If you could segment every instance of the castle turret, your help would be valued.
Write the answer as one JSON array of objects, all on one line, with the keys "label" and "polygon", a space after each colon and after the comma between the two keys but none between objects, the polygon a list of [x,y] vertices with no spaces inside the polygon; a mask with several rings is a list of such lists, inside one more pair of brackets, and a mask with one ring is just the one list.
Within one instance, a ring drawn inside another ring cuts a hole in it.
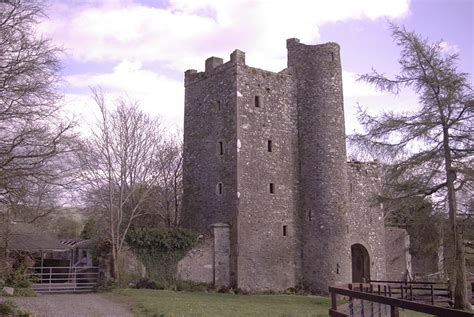
[{"label": "castle turret", "polygon": [[327,286],[337,283],[350,281],[351,272],[350,265],[350,250],[348,238],[347,211],[347,176],[341,65],[339,47],[335,42],[319,45],[307,45],[299,43],[299,39],[288,39],[287,43],[288,55],[288,66],[293,73],[296,80],[296,89],[298,112],[299,151],[300,169],[300,199],[302,230],[303,283],[310,289],[327,291]]}]

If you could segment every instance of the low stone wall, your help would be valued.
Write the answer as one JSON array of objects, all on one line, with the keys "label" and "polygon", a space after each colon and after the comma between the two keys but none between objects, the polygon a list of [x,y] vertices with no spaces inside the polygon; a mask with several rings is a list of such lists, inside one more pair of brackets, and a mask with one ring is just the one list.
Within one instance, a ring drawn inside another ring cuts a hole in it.
[{"label": "low stone wall", "polygon": [[392,227],[387,227],[385,231],[386,232],[385,236],[386,260],[386,264],[387,280],[404,280],[407,276],[407,271],[410,277],[412,273],[411,262],[411,256],[409,252],[409,237],[407,231],[403,229]]},{"label": "low stone wall", "polygon": [[177,267],[177,278],[180,280],[211,284],[214,279],[213,274],[213,254],[214,244],[212,236],[205,236],[197,245],[186,254],[184,258],[179,261]]}]

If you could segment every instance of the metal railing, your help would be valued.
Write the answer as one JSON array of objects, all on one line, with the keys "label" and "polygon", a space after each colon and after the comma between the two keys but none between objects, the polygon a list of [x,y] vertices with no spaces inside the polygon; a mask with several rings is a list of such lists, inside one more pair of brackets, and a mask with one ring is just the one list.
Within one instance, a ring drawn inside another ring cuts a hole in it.
[{"label": "metal railing", "polygon": [[30,278],[33,283],[32,287],[37,293],[86,292],[95,291],[99,280],[99,268],[91,266],[89,267],[34,267],[30,269]]}]

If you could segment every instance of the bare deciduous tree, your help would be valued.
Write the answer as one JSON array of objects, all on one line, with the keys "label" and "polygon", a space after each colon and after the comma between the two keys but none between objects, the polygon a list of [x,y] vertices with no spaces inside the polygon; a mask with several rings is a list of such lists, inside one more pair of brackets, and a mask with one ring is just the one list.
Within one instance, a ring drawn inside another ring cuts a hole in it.
[{"label": "bare deciduous tree", "polygon": [[[36,29],[39,19],[44,16],[43,7],[40,3],[33,1],[11,0],[0,2],[0,201],[3,224],[8,226],[14,216],[15,220],[31,222],[40,217],[51,212],[51,207],[57,200],[59,190],[68,184],[68,178],[74,169],[70,159],[74,146],[73,123],[62,118],[60,111],[60,95],[57,88],[60,78],[60,64],[59,57],[61,50],[53,45],[49,40],[38,35]],[[8,254],[8,243],[3,247]]]},{"label": "bare deciduous tree", "polygon": [[162,224],[169,229],[174,229],[179,227],[181,210],[182,189],[182,143],[178,136],[174,136],[169,138],[164,142],[162,150],[157,159],[158,166],[157,167],[160,171],[160,177],[155,188],[155,194],[154,201],[150,202],[154,205],[149,206],[148,209],[154,215],[159,218]]},{"label": "bare deciduous tree", "polygon": [[162,153],[164,140],[163,133],[158,120],[140,111],[136,102],[129,101],[123,98],[115,101],[115,109],[110,110],[103,93],[99,90],[94,90],[93,94],[101,115],[97,127],[92,132],[92,136],[84,141],[84,148],[80,155],[83,170],[82,175],[85,182],[84,188],[87,193],[87,203],[92,204],[95,211],[99,212],[106,226],[107,237],[111,245],[112,261],[112,277],[119,280],[119,273],[118,260],[122,252],[127,234],[133,223],[148,212],[144,206],[152,197],[162,175],[159,165],[158,159]]}]

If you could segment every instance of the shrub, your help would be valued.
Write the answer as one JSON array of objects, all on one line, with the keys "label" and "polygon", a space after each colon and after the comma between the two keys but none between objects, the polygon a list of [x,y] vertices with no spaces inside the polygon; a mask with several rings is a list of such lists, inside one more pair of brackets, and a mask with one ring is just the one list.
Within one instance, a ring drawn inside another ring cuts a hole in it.
[{"label": "shrub", "polygon": [[14,292],[14,296],[23,297],[35,297],[37,296],[34,290],[30,288],[15,288]]},{"label": "shrub", "polygon": [[33,312],[28,310],[19,308],[17,304],[14,301],[8,300],[0,304],[0,315],[24,317],[34,317],[35,315]]},{"label": "shrub", "polygon": [[137,282],[135,287],[138,289],[158,289],[158,286],[156,282],[147,278],[142,278]]},{"label": "shrub", "polygon": [[118,288],[118,284],[116,281],[112,280],[101,280],[97,288],[97,291],[101,292],[102,291],[110,291],[110,290]]},{"label": "shrub", "polygon": [[28,274],[28,268],[23,266],[21,266],[16,269],[6,274],[5,279],[5,285],[10,287],[17,288],[30,288],[32,283]]},{"label": "shrub", "polygon": [[17,305],[14,301],[8,300],[0,304],[0,314],[8,315],[12,315],[16,314],[18,310],[18,306]]}]

